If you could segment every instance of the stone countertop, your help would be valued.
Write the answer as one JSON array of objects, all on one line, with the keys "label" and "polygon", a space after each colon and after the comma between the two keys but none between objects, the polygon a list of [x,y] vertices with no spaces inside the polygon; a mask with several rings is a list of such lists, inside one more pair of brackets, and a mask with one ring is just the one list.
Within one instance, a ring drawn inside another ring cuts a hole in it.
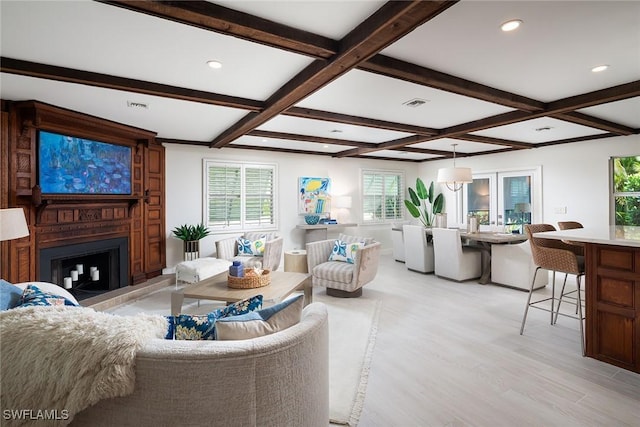
[{"label": "stone countertop", "polygon": [[587,243],[591,243],[632,247],[640,247],[640,227],[636,226],[610,226],[606,227],[588,227],[579,229],[575,229],[535,233],[533,237],[563,240],[568,240]]}]

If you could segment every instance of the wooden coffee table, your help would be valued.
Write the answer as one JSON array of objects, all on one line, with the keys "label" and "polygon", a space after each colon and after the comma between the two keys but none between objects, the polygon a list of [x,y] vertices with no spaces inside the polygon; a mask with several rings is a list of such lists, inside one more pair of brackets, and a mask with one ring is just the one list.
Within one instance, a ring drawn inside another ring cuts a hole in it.
[{"label": "wooden coffee table", "polygon": [[184,298],[224,301],[228,304],[235,302],[257,295],[263,295],[263,303],[276,303],[283,299],[299,288],[304,290],[305,305],[312,303],[312,285],[311,276],[305,273],[276,271],[269,273],[272,275],[270,284],[264,287],[248,289],[235,289],[227,287],[227,272],[222,273],[203,280],[193,285],[188,285],[183,289],[172,293],[171,310],[172,315],[177,315],[181,313]]}]

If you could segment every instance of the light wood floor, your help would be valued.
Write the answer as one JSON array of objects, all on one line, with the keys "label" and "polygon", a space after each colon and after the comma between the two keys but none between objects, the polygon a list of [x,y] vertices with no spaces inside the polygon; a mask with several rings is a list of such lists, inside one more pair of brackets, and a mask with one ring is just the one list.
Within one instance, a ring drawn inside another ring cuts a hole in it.
[{"label": "light wood floor", "polygon": [[459,283],[409,271],[390,256],[383,256],[377,279],[364,288],[364,294],[382,299],[382,308],[365,401],[359,426],[564,426],[640,426],[640,375],[580,355],[578,320],[561,317],[555,326],[549,326],[549,313],[530,309],[524,336],[518,335],[527,293],[494,285],[480,285],[472,281]]}]

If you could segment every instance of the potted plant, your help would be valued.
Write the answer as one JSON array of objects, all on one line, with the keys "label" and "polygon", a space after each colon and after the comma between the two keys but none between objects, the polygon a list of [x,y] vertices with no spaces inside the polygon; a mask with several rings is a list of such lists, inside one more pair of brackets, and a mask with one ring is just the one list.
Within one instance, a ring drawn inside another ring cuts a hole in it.
[{"label": "potted plant", "polygon": [[435,215],[443,212],[444,204],[444,198],[442,193],[435,195],[434,182],[431,182],[428,191],[422,179],[416,178],[416,190],[409,187],[408,189],[410,200],[404,199],[405,205],[410,214],[415,218],[419,218],[422,223],[425,227],[432,227]]},{"label": "potted plant", "polygon": [[199,257],[199,241],[210,234],[210,230],[202,224],[192,225],[185,224],[175,228],[171,231],[178,239],[183,240],[183,244],[184,260],[192,260]]}]

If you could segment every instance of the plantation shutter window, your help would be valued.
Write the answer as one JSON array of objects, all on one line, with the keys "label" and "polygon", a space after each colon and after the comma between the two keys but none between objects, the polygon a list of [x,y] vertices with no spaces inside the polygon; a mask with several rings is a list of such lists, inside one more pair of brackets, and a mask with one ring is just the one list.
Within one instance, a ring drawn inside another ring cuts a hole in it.
[{"label": "plantation shutter window", "polygon": [[204,165],[205,187],[204,216],[207,226],[215,230],[248,230],[257,229],[264,230],[277,228],[277,222],[275,206],[275,185],[276,165],[270,164],[236,163],[205,160]]},{"label": "plantation shutter window", "polygon": [[362,180],[362,192],[363,198],[362,202],[363,222],[380,222],[400,220],[404,218],[403,204],[404,186],[404,173],[397,171],[363,170],[361,174]]}]

